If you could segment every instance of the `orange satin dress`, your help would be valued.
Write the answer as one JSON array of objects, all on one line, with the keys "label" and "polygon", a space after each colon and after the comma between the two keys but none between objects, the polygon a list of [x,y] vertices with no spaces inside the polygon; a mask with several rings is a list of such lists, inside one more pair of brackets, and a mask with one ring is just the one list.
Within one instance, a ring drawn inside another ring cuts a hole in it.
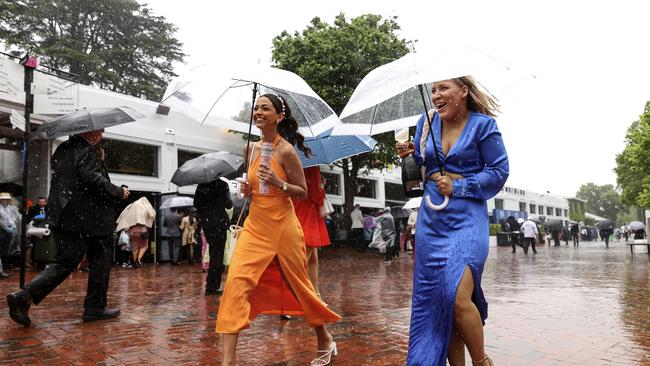
[{"label": "orange satin dress", "polygon": [[[340,316],[328,308],[317,295],[307,273],[307,261],[303,232],[296,216],[291,199],[286,193],[270,186],[270,194],[259,194],[259,180],[257,176],[260,158],[258,155],[249,168],[249,183],[253,193],[249,213],[238,239],[231,261],[224,291],[219,308],[216,325],[216,333],[237,333],[249,327],[252,320],[260,313],[276,315],[304,315],[312,327],[339,320]],[[287,176],[280,164],[272,157],[271,168],[280,179],[287,181]],[[276,147],[280,140],[279,134],[272,146]]]}]

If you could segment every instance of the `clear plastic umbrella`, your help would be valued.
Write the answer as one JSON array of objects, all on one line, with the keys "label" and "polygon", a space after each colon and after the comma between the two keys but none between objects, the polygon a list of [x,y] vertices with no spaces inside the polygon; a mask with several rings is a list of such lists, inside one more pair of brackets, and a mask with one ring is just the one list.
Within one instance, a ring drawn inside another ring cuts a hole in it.
[{"label": "clear plastic umbrella", "polygon": [[260,131],[251,123],[252,107],[257,96],[268,93],[277,94],[284,98],[298,123],[300,132],[306,137],[315,137],[339,124],[340,120],[326,102],[322,100],[300,76],[288,71],[266,66],[256,65],[241,67],[235,70],[227,70],[217,66],[204,65],[194,68],[189,72],[174,79],[168,86],[161,103],[183,113],[200,122],[241,132],[259,135]]},{"label": "clear plastic umbrella", "polygon": [[167,199],[161,204],[160,209],[171,208],[188,207],[192,207],[194,203],[193,204],[193,199],[192,197],[182,196],[176,196]]},{"label": "clear plastic umbrella", "polygon": [[[473,76],[479,85],[484,91],[498,99],[496,95],[512,88],[523,79],[531,76],[517,73],[484,52],[468,47],[456,47],[447,50],[415,53],[410,53],[394,61],[374,69],[364,77],[357,87],[340,115],[342,124],[334,128],[332,135],[356,135],[361,134],[374,135],[415,125],[422,114],[432,108],[430,92],[432,82],[466,76]],[[450,198],[446,196],[441,204],[433,204],[427,195],[425,199],[428,206],[435,210],[443,210],[447,205]],[[435,157],[440,173],[445,174],[442,163],[436,153]],[[431,125],[430,116],[426,112],[428,124]]]},{"label": "clear plastic umbrella", "polygon": [[638,221],[633,221],[628,224],[628,228],[633,231],[645,229],[645,225],[642,222]]},{"label": "clear plastic umbrella", "polygon": [[513,70],[482,51],[468,47],[457,47],[449,49],[409,53],[394,61],[374,69],[365,76],[356,88],[340,116],[342,124],[333,129],[332,135],[374,135],[415,125],[422,113],[432,108],[430,92],[432,82],[470,75],[473,76],[481,88],[488,93],[498,99],[526,79],[531,79],[531,75],[524,74]]}]

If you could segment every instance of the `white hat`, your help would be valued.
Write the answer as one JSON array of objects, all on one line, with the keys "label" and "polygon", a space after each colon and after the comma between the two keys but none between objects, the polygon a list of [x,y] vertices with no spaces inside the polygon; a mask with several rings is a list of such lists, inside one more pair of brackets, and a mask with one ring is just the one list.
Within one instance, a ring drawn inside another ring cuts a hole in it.
[{"label": "white hat", "polygon": [[522,218],[518,218],[517,221],[517,223],[522,224],[525,220]]},{"label": "white hat", "polygon": [[0,195],[0,200],[5,199],[9,200],[11,199],[11,195],[7,192],[1,192]]}]

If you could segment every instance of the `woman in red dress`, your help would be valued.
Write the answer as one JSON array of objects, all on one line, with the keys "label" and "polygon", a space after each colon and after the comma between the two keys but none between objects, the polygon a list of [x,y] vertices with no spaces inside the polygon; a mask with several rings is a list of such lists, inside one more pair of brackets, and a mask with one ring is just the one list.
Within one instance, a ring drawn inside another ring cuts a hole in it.
[{"label": "woman in red dress", "polygon": [[304,168],[304,172],[307,186],[307,197],[302,200],[293,199],[295,211],[303,230],[307,253],[308,265],[308,274],[313,285],[319,297],[320,295],[318,284],[318,248],[330,245],[330,241],[324,219],[320,213],[320,207],[324,204],[325,192],[321,185],[321,176],[319,166]]}]

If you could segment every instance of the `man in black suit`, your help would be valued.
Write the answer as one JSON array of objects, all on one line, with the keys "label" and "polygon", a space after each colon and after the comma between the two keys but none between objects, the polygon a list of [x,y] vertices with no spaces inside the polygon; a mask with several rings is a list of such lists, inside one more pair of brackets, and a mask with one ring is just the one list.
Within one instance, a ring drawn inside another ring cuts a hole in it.
[{"label": "man in black suit", "polygon": [[206,277],[205,295],[216,294],[222,292],[220,286],[221,282],[221,278],[225,268],[223,262],[225,244],[227,233],[230,223],[230,219],[226,210],[232,208],[233,204],[230,198],[228,184],[219,179],[208,183],[202,183],[198,185],[195,194],[193,204],[197,210],[204,233],[209,246],[209,252],[210,260],[208,273]]},{"label": "man in black suit", "polygon": [[88,279],[87,293],[84,304],[83,321],[90,321],[118,317],[121,311],[107,309],[107,293],[111,266],[113,238],[116,218],[115,203],[128,197],[129,190],[112,184],[103,161],[103,150],[98,145],[101,140],[104,129],[72,136],[58,147],[51,160],[52,178],[46,222],[49,223],[57,248],[57,257],[23,289],[7,295],[7,301],[11,318],[18,323],[28,327],[31,323],[28,313],[31,303],[38,304],[76,269],[82,257],[86,254],[90,269]]}]

